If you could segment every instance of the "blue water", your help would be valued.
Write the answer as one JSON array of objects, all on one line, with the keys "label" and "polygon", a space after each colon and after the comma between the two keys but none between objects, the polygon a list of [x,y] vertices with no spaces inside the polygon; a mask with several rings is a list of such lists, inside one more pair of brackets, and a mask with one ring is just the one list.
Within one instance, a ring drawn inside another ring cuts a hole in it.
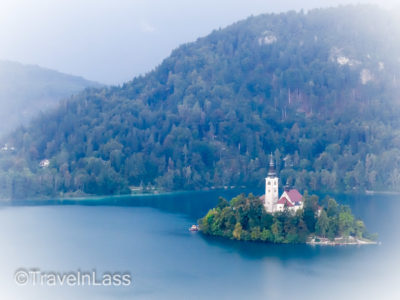
[{"label": "blue water", "polygon": [[[400,299],[400,292],[396,286],[400,281],[400,228],[398,224],[400,208],[400,196],[337,196],[339,201],[350,205],[357,216],[363,219],[370,231],[379,233],[380,245],[333,247],[315,247],[304,245],[279,245],[237,242],[218,238],[212,238],[188,231],[188,227],[217,203],[218,196],[223,195],[229,198],[239,191],[185,193],[157,196],[103,198],[96,199],[30,202],[0,207],[0,299],[185,299]],[[132,273],[133,284],[128,287],[66,287],[20,286],[15,283],[13,276],[18,268],[38,268],[43,271],[64,272],[95,270],[99,273],[120,271]]]}]

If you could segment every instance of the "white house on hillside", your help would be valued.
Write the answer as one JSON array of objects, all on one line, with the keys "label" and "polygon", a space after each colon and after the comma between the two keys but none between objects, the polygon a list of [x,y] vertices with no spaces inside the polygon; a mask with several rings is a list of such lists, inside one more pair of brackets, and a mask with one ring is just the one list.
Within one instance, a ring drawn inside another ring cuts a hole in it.
[{"label": "white house on hillside", "polygon": [[266,178],[265,179],[265,194],[259,198],[263,201],[266,211],[272,213],[282,211],[286,208],[291,211],[295,212],[299,209],[303,208],[303,198],[301,194],[295,189],[291,189],[285,186],[284,191],[279,198],[279,179],[276,173],[275,165],[272,154],[270,156],[269,170]]}]

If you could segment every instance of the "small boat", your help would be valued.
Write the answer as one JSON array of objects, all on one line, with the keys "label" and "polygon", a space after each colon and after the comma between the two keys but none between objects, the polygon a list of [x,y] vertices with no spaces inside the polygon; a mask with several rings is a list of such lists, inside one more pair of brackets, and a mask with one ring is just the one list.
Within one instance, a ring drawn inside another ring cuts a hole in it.
[{"label": "small boat", "polygon": [[198,231],[199,230],[199,226],[197,225],[192,225],[189,229],[189,231]]}]

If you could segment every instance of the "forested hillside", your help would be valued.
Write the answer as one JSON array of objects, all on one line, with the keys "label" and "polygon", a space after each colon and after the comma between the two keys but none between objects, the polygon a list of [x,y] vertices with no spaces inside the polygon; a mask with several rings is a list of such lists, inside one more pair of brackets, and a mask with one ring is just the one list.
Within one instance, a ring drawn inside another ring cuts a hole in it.
[{"label": "forested hillside", "polygon": [[0,136],[9,133],[21,124],[28,124],[32,117],[43,111],[56,107],[59,102],[63,99],[69,97],[73,94],[79,92],[88,87],[100,87],[100,84],[86,80],[80,77],[69,75],[32,65],[24,65],[16,62],[6,61],[0,61],[0,117],[1,121],[0,132]]},{"label": "forested hillside", "polygon": [[[86,91],[62,103],[57,110],[39,116],[32,124],[13,133],[3,142],[15,147],[15,151],[2,151],[0,161],[0,192],[3,198],[17,198],[74,193],[101,194],[128,193],[130,186],[153,186],[165,190],[195,189],[228,186],[262,186],[267,171],[268,155],[273,151],[282,182],[288,181],[301,190],[400,190],[400,131],[398,85],[400,78],[400,38],[397,17],[372,6],[345,7],[251,17],[178,48],[153,71],[119,87]],[[50,166],[40,167],[40,161],[49,158]]]}]

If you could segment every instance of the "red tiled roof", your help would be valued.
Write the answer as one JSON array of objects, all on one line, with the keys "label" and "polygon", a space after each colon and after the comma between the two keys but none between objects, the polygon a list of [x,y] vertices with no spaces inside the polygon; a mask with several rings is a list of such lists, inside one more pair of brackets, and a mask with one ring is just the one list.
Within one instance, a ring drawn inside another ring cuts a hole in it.
[{"label": "red tiled roof", "polygon": [[277,203],[279,204],[283,204],[288,207],[290,207],[294,206],[286,197],[282,197]]},{"label": "red tiled roof", "polygon": [[286,197],[282,197],[282,199],[281,197],[277,203],[278,204],[286,204],[284,203],[288,200],[287,199]]},{"label": "red tiled roof", "polygon": [[294,206],[290,201],[286,201],[285,206],[289,207],[293,207]]},{"label": "red tiled roof", "polygon": [[296,189],[292,189],[287,192],[287,193],[290,199],[293,203],[302,202],[302,196]]}]

